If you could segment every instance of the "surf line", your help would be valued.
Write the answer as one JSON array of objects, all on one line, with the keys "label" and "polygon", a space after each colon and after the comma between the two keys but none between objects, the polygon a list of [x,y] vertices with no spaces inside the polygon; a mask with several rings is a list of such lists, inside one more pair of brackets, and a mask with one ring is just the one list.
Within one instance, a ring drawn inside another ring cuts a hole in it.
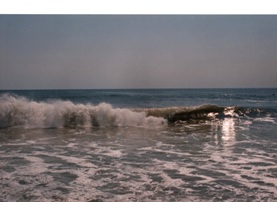
[{"label": "surf line", "polygon": [[133,111],[140,112],[145,112],[147,116],[161,117],[168,120],[169,123],[174,123],[178,121],[199,120],[204,119],[208,119],[217,115],[224,115],[226,108],[215,105],[201,105],[203,106],[191,107],[178,107],[158,108],[134,109],[136,110]]}]

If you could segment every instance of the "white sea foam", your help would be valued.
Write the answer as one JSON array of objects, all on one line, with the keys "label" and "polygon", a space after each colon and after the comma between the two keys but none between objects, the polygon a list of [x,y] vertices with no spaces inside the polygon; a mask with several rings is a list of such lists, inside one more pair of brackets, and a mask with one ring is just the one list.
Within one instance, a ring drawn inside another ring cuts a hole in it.
[{"label": "white sea foam", "polygon": [[110,104],[104,103],[100,103],[99,105],[85,104],[75,104],[69,101],[62,101],[40,102],[31,101],[23,97],[17,97],[5,94],[0,97],[0,127],[14,127],[37,128],[51,128],[74,127],[90,127],[97,126],[101,127],[110,126],[139,126],[148,127],[166,125],[166,120],[159,117],[146,116],[146,112],[135,112],[128,109],[113,108]]},{"label": "white sea foam", "polygon": [[274,118],[270,117],[271,116],[268,116],[264,117],[256,118],[253,120],[261,122],[269,122],[273,124],[275,124],[276,123]]}]

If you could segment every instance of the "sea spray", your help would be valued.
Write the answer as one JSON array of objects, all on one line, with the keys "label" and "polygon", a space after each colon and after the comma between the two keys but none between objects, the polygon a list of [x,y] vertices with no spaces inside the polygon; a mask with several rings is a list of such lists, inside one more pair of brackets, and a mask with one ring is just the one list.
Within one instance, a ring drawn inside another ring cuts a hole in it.
[{"label": "sea spray", "polygon": [[9,95],[11,94],[5,94],[0,96],[0,128],[16,127],[31,128],[57,128],[96,127],[126,127],[130,126],[139,127],[158,127],[170,124],[181,123],[187,124],[192,123],[218,119],[223,119],[227,117],[247,117],[251,119],[249,116],[256,118],[264,111],[262,109],[238,107],[234,106],[230,107],[225,107],[209,104],[197,106],[177,107],[151,108],[135,108],[131,109],[127,108],[114,108],[111,104],[102,102],[97,105],[94,105],[90,103],[84,104],[78,103],[74,103],[70,101],[54,100],[38,102],[30,100],[24,97]]},{"label": "sea spray", "polygon": [[104,103],[100,103],[99,105],[85,104],[75,104],[69,101],[61,101],[37,102],[26,99],[25,97],[13,96],[6,94],[0,97],[0,128],[14,127],[35,128],[56,128],[67,127],[71,128],[80,127],[96,127],[119,126],[138,126],[149,127],[165,125],[167,121],[161,117],[146,116],[146,112],[137,112],[127,109],[113,108],[110,104]]}]

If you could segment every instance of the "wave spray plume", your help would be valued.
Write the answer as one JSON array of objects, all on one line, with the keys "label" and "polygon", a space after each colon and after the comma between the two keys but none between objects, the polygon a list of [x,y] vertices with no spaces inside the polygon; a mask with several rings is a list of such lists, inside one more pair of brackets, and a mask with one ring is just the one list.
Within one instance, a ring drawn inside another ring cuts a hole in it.
[{"label": "wave spray plume", "polygon": [[91,104],[75,104],[69,101],[61,101],[39,102],[31,101],[23,97],[12,96],[7,94],[0,96],[0,128],[15,127],[36,128],[40,128],[81,127],[91,127],[98,126],[96,127],[117,126],[141,126],[145,127],[150,126],[158,126],[165,125],[167,121],[163,118],[159,117],[147,116],[145,112],[138,112],[127,109],[114,108],[109,104],[105,103],[101,103],[95,106]]}]

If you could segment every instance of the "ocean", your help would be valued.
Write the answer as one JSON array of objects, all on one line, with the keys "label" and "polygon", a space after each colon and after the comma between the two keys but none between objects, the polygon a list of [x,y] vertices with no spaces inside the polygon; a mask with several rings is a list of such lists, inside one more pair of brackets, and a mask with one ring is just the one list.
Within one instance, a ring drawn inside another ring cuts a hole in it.
[{"label": "ocean", "polygon": [[109,201],[249,201],[277,201],[277,88],[270,89],[135,89],[113,90],[16,90],[0,91],[0,201],[88,201],[92,202]]}]

